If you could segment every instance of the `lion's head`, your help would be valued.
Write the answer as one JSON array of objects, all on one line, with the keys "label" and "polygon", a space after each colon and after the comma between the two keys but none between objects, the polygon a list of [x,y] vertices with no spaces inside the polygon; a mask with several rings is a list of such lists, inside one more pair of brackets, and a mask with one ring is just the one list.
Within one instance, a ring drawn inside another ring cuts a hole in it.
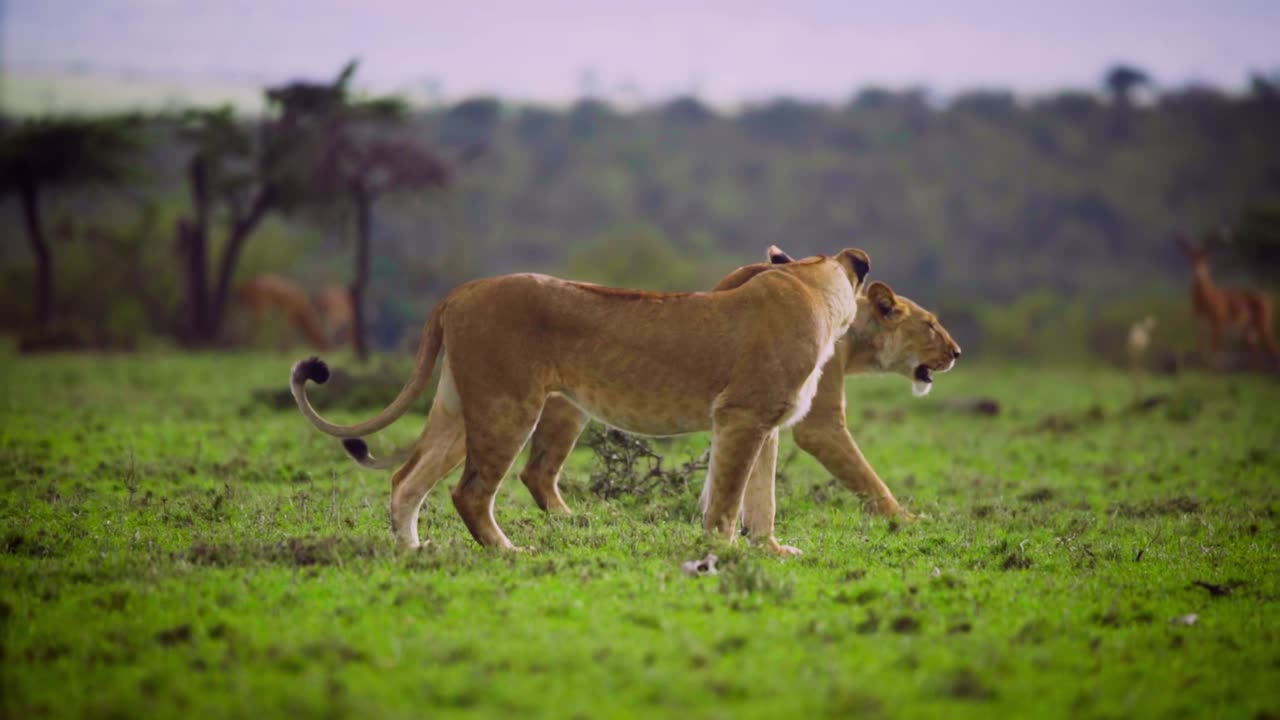
[{"label": "lion's head", "polygon": [[906,297],[897,295],[884,282],[873,282],[867,288],[864,301],[860,305],[855,325],[849,331],[850,339],[855,341],[857,354],[866,356],[873,369],[900,374],[911,379],[914,394],[921,397],[930,391],[934,373],[950,371],[961,354],[961,349],[934,315]]}]

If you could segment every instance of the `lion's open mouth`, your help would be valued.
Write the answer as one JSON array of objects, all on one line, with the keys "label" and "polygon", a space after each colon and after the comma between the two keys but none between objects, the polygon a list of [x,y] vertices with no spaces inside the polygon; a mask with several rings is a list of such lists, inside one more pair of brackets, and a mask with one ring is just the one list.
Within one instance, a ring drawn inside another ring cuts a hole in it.
[{"label": "lion's open mouth", "polygon": [[919,397],[926,395],[931,389],[933,378],[933,372],[927,365],[921,364],[916,367],[913,376],[912,388],[913,394]]}]

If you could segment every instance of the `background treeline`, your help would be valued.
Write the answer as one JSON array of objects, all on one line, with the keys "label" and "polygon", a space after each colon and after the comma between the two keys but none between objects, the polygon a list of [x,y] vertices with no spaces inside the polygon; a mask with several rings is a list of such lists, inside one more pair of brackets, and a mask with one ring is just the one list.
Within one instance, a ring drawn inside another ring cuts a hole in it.
[{"label": "background treeline", "polygon": [[[1229,95],[1206,86],[1156,90],[1139,70],[1121,67],[1108,71],[1098,92],[1066,92],[1026,100],[998,90],[965,93],[942,105],[921,91],[863,90],[842,106],[779,98],[728,115],[687,96],[626,112],[589,98],[566,108],[509,105],[496,98],[475,98],[427,111],[398,110],[395,124],[369,123],[342,130],[358,144],[383,139],[437,160],[448,170],[440,182],[388,184],[370,219],[346,190],[321,192],[270,207],[239,250],[236,279],[271,269],[311,287],[351,282],[360,217],[367,223],[368,279],[364,302],[372,345],[386,348],[412,340],[429,304],[466,278],[515,271],[545,271],[581,279],[656,289],[704,289],[732,267],[758,259],[771,242],[799,255],[858,245],[872,254],[874,276],[938,310],[966,349],[990,355],[1029,354],[1064,359],[1116,355],[1127,324],[1151,311],[1165,319],[1159,334],[1167,347],[1189,347],[1188,267],[1171,240],[1177,230],[1203,237],[1230,223],[1234,233],[1217,252],[1218,281],[1273,285],[1280,265],[1280,81],[1257,75],[1246,93]],[[113,337],[170,334],[190,312],[179,227],[193,213],[192,160],[201,150],[186,118],[134,118],[137,143],[124,170],[97,184],[76,184],[41,197],[50,248],[57,258],[55,304],[60,322],[106,328]],[[6,287],[0,322],[11,331],[30,325],[38,276],[24,232],[21,198],[11,191],[0,208],[0,280]],[[273,119],[224,117],[252,144],[279,130],[290,111],[278,98]],[[221,228],[247,209],[230,204],[212,209],[210,228]],[[211,258],[224,250],[230,234],[218,231],[209,236]],[[250,177],[267,151],[260,148],[241,156]],[[308,164],[303,180],[323,174]]]}]

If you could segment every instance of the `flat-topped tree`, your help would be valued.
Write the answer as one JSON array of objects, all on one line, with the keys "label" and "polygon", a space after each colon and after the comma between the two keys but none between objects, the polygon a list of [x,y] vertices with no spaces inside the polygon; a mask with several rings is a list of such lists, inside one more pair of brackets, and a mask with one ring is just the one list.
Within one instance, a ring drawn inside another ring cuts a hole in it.
[{"label": "flat-topped tree", "polygon": [[1136,89],[1142,86],[1151,84],[1151,78],[1146,72],[1139,68],[1125,64],[1117,64],[1106,71],[1103,79],[1103,83],[1114,104],[1120,107],[1130,107],[1133,103],[1133,94]]},{"label": "flat-topped tree", "polygon": [[1140,68],[1125,64],[1117,64],[1107,70],[1103,78],[1104,89],[1110,97],[1112,110],[1109,131],[1113,138],[1120,140],[1130,137],[1133,129],[1134,101],[1135,91],[1144,86],[1150,87],[1153,83],[1151,76]]},{"label": "flat-topped tree", "polygon": [[411,139],[390,135],[407,112],[403,101],[395,97],[352,99],[348,86],[357,64],[354,60],[345,66],[334,82],[327,84],[296,82],[267,90],[267,97],[281,109],[276,141],[270,146],[279,153],[273,176],[282,208],[289,210],[332,207],[335,201],[347,204],[354,213],[356,228],[353,277],[349,288],[353,311],[353,339],[357,354],[363,361],[367,356],[367,333],[364,312],[364,301],[370,270],[373,207],[379,198],[395,192],[446,188],[450,184],[451,170],[443,160]]},{"label": "flat-topped tree", "polygon": [[[181,116],[177,134],[191,149],[186,174],[192,209],[177,221],[176,233],[186,289],[184,340],[193,345],[214,345],[221,335],[236,269],[246,243],[271,212],[292,213],[307,207],[326,207],[353,195],[353,179],[372,197],[387,190],[385,183],[362,179],[390,166],[383,174],[392,178],[391,187],[411,185],[424,168],[444,167],[413,147],[389,152],[378,143],[359,137],[361,126],[400,117],[404,109],[397,99],[384,98],[352,102],[347,89],[356,65],[350,62],[331,83],[296,82],[264,90],[269,109],[256,128],[236,118],[229,107],[191,111]],[[224,224],[224,240],[219,244],[211,240],[217,225]],[[213,257],[213,247],[221,245],[221,255]],[[425,159],[418,171],[406,171]]]},{"label": "flat-topped tree", "polygon": [[139,145],[136,119],[132,117],[103,118],[44,118],[0,127],[0,195],[13,193],[18,197],[26,233],[36,261],[36,275],[34,305],[36,328],[49,330],[54,320],[54,258],[45,232],[41,209],[42,198],[48,193],[74,187],[122,180],[128,173],[132,158]]}]

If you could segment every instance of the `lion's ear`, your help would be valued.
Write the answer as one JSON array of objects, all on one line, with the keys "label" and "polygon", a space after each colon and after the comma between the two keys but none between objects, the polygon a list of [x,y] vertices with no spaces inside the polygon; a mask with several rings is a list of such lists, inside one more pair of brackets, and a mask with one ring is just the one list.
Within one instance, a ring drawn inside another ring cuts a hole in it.
[{"label": "lion's ear", "polygon": [[872,306],[880,317],[886,318],[893,317],[899,310],[899,304],[895,294],[889,286],[882,282],[877,281],[870,284],[867,290],[867,296]]},{"label": "lion's ear", "polygon": [[864,281],[871,267],[869,257],[865,251],[855,248],[848,248],[841,251],[836,257],[837,261],[845,265],[848,269],[852,271],[857,280],[855,285],[861,285]]},{"label": "lion's ear", "polygon": [[792,257],[775,245],[770,245],[766,252],[768,263],[775,265],[788,264],[794,261]]}]

